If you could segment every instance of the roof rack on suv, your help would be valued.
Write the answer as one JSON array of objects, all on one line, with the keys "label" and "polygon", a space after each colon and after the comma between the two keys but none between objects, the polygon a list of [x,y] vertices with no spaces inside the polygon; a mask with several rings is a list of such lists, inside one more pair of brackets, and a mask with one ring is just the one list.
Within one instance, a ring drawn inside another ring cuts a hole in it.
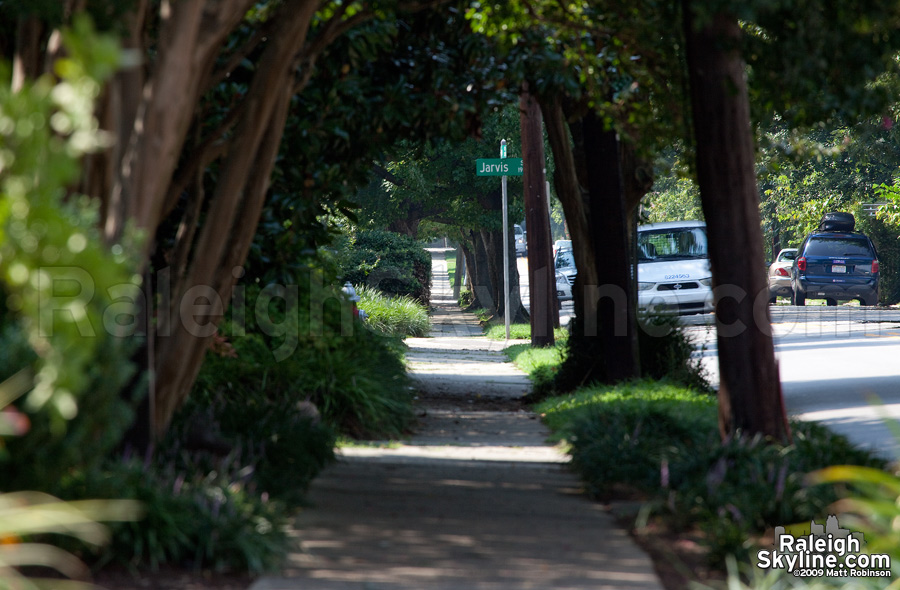
[{"label": "roof rack on suv", "polygon": [[855,218],[851,213],[845,212],[828,212],[823,215],[818,227],[819,231],[853,232],[855,227]]}]

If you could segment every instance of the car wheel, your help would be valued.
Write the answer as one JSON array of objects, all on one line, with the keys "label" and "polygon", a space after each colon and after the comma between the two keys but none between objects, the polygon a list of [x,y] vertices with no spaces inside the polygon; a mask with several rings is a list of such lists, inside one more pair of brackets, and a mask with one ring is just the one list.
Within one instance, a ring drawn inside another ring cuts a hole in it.
[{"label": "car wheel", "polygon": [[829,298],[827,298],[826,301],[826,305],[829,306],[837,306],[838,304],[837,300]]},{"label": "car wheel", "polygon": [[792,304],[796,306],[805,306],[806,297],[801,293],[795,289],[792,294]]},{"label": "car wheel", "polygon": [[863,298],[859,298],[860,304],[863,306],[876,306],[877,304],[877,298],[872,298],[870,299],[862,297]]}]

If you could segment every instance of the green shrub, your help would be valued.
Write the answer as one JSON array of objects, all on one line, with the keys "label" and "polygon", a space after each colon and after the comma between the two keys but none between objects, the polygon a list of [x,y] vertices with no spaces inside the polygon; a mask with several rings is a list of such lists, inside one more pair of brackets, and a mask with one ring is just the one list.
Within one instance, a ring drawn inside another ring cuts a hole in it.
[{"label": "green shrub", "polygon": [[709,445],[717,430],[715,399],[675,384],[643,381],[611,387],[590,387],[581,390],[574,395],[552,398],[540,403],[536,408],[556,435],[570,442],[573,462],[593,494],[603,495],[615,484],[625,484],[646,491],[658,489],[664,477],[661,470],[664,462],[673,464]]},{"label": "green shrub", "polygon": [[402,235],[380,230],[360,230],[343,269],[344,279],[357,287],[368,286],[390,295],[408,295],[428,308],[430,301],[431,275],[431,256],[416,240]]},{"label": "green shrub", "polygon": [[[93,103],[102,83],[118,68],[120,52],[114,39],[97,34],[86,17],[74,19],[73,28],[64,30],[65,58],[56,62],[56,72],[15,90],[8,84],[0,85],[0,108],[4,121],[0,144],[4,164],[0,169],[0,287],[4,309],[0,329],[4,343],[14,340],[14,350],[4,353],[2,373],[30,377],[32,383],[16,392],[15,408],[29,416],[30,428],[27,435],[0,442],[6,452],[0,455],[1,488],[5,490],[32,489],[47,491],[70,469],[98,462],[117,444],[132,419],[131,408],[120,393],[133,374],[128,343],[112,335],[105,322],[110,309],[127,318],[138,293],[133,262],[128,255],[136,250],[133,243],[105,244],[97,226],[97,208],[87,197],[69,193],[79,178],[81,157],[103,146],[93,114]],[[38,354],[22,354],[21,343],[25,339]],[[9,69],[0,65],[5,80]]]},{"label": "green shrub", "polygon": [[[637,333],[639,359],[642,377],[652,379],[664,380],[680,384],[698,391],[711,392],[711,388],[706,378],[700,360],[693,357],[694,346],[674,315],[639,317]],[[570,324],[571,335],[566,342],[565,354],[555,373],[552,384],[546,389],[546,394],[570,392],[588,384],[610,382],[596,358],[603,354],[601,339],[575,336],[583,332],[579,326],[580,320],[576,316]]]},{"label": "green shrub", "polygon": [[364,310],[368,316],[365,321],[367,325],[383,335],[403,338],[408,337],[424,337],[429,335],[431,326],[427,308],[409,296],[390,296],[370,287],[360,287],[357,292],[361,299],[358,305],[359,309]]},{"label": "green shrub", "polygon": [[[174,420],[159,455],[173,460],[182,456],[211,459],[210,453],[238,452],[252,471],[253,488],[274,498],[295,503],[301,501],[311,482],[325,466],[334,461],[333,450],[336,438],[333,428],[316,417],[312,406],[280,387],[281,376],[257,370],[259,366],[247,361],[220,357],[212,359],[205,365],[193,394]],[[216,470],[216,464],[206,465],[207,471]]]},{"label": "green shrub", "polygon": [[646,378],[672,381],[701,392],[713,392],[699,359],[694,358],[695,347],[674,315],[640,317],[638,332],[638,345],[642,375]]},{"label": "green shrub", "polygon": [[520,369],[527,373],[532,383],[532,391],[527,398],[537,400],[543,399],[552,394],[557,370],[563,358],[565,344],[564,337],[556,341],[556,346],[535,348],[528,344],[517,344],[508,346],[503,350],[510,360]]},{"label": "green shrub", "polygon": [[[210,357],[201,370],[194,393],[188,400],[195,400],[199,407],[233,408],[237,413],[236,428],[240,428],[241,405],[249,403],[279,411],[302,404],[320,413],[322,421],[339,433],[354,436],[398,436],[407,430],[413,416],[409,381],[403,362],[403,349],[398,340],[375,334],[350,313],[350,306],[334,287],[315,280],[306,280],[290,302],[283,300],[271,302],[265,321],[243,325],[233,320],[222,325],[220,332],[230,348],[222,355]],[[258,301],[260,291],[251,287],[246,295],[249,302]],[[270,326],[282,326],[275,331]]]},{"label": "green shrub", "polygon": [[834,486],[808,485],[805,474],[832,465],[846,464],[882,468],[886,462],[866,451],[855,448],[846,439],[817,424],[797,421],[792,423],[794,442],[788,445],[775,444],[761,438],[736,437],[723,443],[719,440],[715,398],[680,386],[656,382],[639,382],[611,387],[586,388],[573,395],[548,399],[536,407],[557,437],[569,442],[574,465],[592,493],[602,496],[621,484],[648,497],[652,511],[666,516],[675,526],[695,526],[704,531],[709,541],[711,559],[718,560],[729,554],[747,557],[751,539],[771,527],[822,518],[838,497]]},{"label": "green shrub", "polygon": [[280,565],[292,543],[286,532],[290,514],[283,503],[269,500],[255,490],[251,471],[241,462],[239,452],[217,462],[215,470],[183,462],[155,461],[146,464],[132,458],[109,464],[102,470],[79,472],[65,480],[62,487],[64,498],[122,498],[136,500],[143,505],[145,516],[140,521],[119,523],[111,526],[112,542],[97,552],[87,555],[99,568],[109,563],[156,568],[165,564],[198,569],[260,573],[272,570]]},{"label": "green shrub", "polygon": [[795,421],[791,424],[796,442],[789,445],[775,444],[760,437],[737,437],[719,444],[715,444],[672,467],[671,492],[667,500],[677,518],[697,523],[710,533],[713,559],[720,560],[729,554],[748,559],[751,537],[775,526],[824,518],[829,512],[829,506],[838,499],[837,490],[832,486],[809,486],[806,480],[807,473],[829,466],[849,464],[884,468],[885,462],[870,453],[853,447],[846,439],[817,424]]},{"label": "green shrub", "polygon": [[471,305],[474,300],[474,296],[472,292],[468,289],[464,287],[461,287],[459,297],[457,302],[460,308],[464,309]]}]

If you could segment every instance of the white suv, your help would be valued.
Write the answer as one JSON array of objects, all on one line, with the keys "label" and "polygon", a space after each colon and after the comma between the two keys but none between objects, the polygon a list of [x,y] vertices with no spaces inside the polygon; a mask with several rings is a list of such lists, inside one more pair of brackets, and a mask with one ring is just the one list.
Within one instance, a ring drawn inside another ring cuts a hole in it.
[{"label": "white suv", "polygon": [[657,313],[700,313],[713,311],[712,281],[708,253],[705,223],[698,221],[677,221],[638,226],[638,308],[640,312]]}]

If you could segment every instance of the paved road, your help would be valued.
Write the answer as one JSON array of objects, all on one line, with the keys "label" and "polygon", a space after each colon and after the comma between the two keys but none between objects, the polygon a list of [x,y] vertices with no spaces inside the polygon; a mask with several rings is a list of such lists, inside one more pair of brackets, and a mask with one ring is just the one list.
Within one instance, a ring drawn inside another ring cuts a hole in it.
[{"label": "paved road", "polygon": [[[517,257],[517,266],[519,274],[520,288],[520,294],[524,307],[530,311],[530,297],[529,288],[528,261],[526,257]],[[560,325],[565,327],[574,315],[573,303],[570,301],[562,303],[560,311]]]},{"label": "paved road", "polygon": [[[803,419],[820,421],[859,444],[876,450],[893,459],[900,459],[900,438],[892,434],[884,418],[895,425],[900,418],[900,310],[840,306],[835,308],[778,306],[772,309],[772,324],[786,407],[789,413]],[[698,352],[714,383],[718,383],[718,361],[714,330],[711,324],[711,315],[686,318],[702,350]]]},{"label": "paved road", "polygon": [[[848,305],[833,307],[810,305],[802,307],[779,305],[769,308],[782,380],[786,408],[791,415],[824,423],[859,444],[876,450],[891,458],[900,460],[900,430],[895,436],[888,425],[892,423],[900,428],[900,350],[900,308],[864,308]],[[697,356],[701,357],[713,383],[718,384],[718,362],[713,314],[683,316],[682,322],[694,336],[698,344]],[[517,259],[524,305],[529,308],[527,258]],[[560,316],[561,324],[566,325],[573,314],[571,301],[563,304]]]}]

